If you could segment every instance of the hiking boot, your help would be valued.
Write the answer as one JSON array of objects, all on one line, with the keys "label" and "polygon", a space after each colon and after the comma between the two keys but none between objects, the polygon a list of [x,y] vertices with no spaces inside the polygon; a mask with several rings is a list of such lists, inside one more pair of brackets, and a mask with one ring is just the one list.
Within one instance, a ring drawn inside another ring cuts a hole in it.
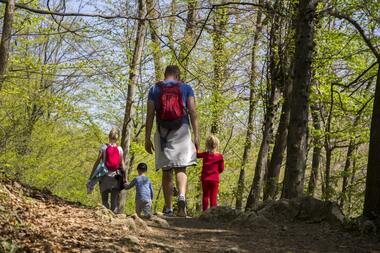
[{"label": "hiking boot", "polygon": [[178,211],[177,215],[180,217],[185,217],[187,216],[186,203],[185,197],[182,195],[181,194],[178,198],[177,204],[178,206]]},{"label": "hiking boot", "polygon": [[173,217],[174,215],[174,213],[172,209],[166,209],[163,213],[164,216],[169,217]]}]

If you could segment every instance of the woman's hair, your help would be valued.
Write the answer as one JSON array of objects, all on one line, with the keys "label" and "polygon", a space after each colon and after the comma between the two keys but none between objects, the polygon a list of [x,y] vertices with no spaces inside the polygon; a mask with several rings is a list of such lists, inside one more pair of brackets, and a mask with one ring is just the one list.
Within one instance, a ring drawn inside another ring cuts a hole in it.
[{"label": "woman's hair", "polygon": [[145,163],[139,163],[137,167],[137,170],[142,172],[146,172],[148,168],[147,169],[147,164]]},{"label": "woman's hair", "polygon": [[119,138],[120,134],[120,130],[118,128],[114,127],[113,127],[109,133],[109,139],[112,140],[117,141]]},{"label": "woman's hair", "polygon": [[219,143],[220,143],[218,138],[216,136],[212,135],[211,135],[207,137],[206,142],[206,149],[209,151],[216,149],[219,147]]},{"label": "woman's hair", "polygon": [[179,81],[180,77],[180,70],[178,66],[176,65],[168,65],[165,70],[165,71],[164,75],[166,79],[169,76],[175,76]]}]

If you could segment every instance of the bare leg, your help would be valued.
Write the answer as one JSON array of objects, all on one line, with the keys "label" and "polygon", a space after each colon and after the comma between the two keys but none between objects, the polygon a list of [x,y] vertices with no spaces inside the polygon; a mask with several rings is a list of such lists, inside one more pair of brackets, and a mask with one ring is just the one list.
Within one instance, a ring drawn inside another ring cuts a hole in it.
[{"label": "bare leg", "polygon": [[173,175],[171,168],[170,170],[163,170],[162,179],[162,186],[165,202],[165,208],[169,208],[172,209],[172,201],[173,183],[172,175]]},{"label": "bare leg", "polygon": [[177,188],[179,195],[181,195],[185,196],[186,194],[187,183],[187,179],[186,168],[184,167],[182,168],[177,168],[175,169],[176,177],[176,182]]}]

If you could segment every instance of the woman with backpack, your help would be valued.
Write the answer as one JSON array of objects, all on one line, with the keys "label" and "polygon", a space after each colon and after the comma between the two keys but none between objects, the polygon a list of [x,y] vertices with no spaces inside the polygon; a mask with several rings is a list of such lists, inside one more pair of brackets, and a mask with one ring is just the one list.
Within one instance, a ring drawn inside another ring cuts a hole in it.
[{"label": "woman with backpack", "polygon": [[[155,151],[155,161],[156,169],[162,169],[162,184],[165,202],[164,214],[168,216],[173,216],[172,200],[173,186],[173,171],[175,174],[178,192],[178,216],[186,216],[186,201],[185,197],[187,185],[186,167],[196,165],[196,148],[199,144],[198,122],[196,110],[194,92],[191,86],[180,81],[180,71],[177,65],[168,65],[165,71],[165,80],[159,82],[152,86],[149,91],[147,107],[145,147],[146,151],[151,154]],[[156,117],[157,129],[154,138],[154,147],[151,138],[151,133],[155,117]],[[191,131],[192,130],[194,139],[192,140]]]},{"label": "woman with backpack", "polygon": [[[96,161],[93,167],[89,180],[87,184],[87,189],[88,193],[92,192],[93,188],[99,180],[102,203],[105,207],[111,210],[115,213],[119,212],[118,211],[119,192],[122,190],[123,184],[127,182],[126,177],[124,160],[123,159],[123,150],[120,146],[116,145],[120,135],[120,130],[114,127],[111,130],[109,134],[109,144],[102,144]],[[109,203],[109,198],[111,199],[111,203]]]}]

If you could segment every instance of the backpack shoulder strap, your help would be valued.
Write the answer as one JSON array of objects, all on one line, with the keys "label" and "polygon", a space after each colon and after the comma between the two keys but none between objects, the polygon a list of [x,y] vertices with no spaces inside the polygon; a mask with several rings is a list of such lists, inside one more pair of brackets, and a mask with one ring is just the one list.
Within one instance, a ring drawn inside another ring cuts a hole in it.
[{"label": "backpack shoulder strap", "polygon": [[104,144],[105,148],[106,149],[102,150],[103,159],[103,163],[107,162],[106,161],[106,153],[107,149],[109,146],[110,145],[106,143]]}]

